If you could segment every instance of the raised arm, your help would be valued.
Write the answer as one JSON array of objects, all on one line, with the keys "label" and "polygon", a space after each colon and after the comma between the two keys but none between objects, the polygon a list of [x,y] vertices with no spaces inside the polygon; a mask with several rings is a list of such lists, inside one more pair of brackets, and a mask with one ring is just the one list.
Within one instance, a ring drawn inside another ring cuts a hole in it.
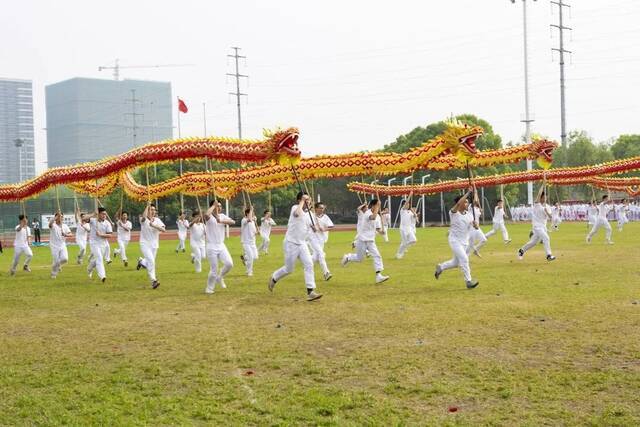
[{"label": "raised arm", "polygon": [[453,207],[451,210],[452,213],[460,212],[461,211],[467,197],[471,194],[473,190],[471,186],[469,188],[465,194],[458,201]]}]

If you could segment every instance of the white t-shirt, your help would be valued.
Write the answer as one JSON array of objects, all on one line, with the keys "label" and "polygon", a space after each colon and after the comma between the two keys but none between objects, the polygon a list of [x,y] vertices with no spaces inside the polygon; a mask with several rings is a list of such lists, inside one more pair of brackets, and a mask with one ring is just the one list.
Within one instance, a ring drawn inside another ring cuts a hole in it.
[{"label": "white t-shirt", "polygon": [[108,240],[106,238],[98,236],[97,233],[98,231],[103,234],[108,234],[112,233],[112,227],[110,223],[105,219],[104,221],[100,221],[96,218],[90,218],[90,236],[89,238],[90,244],[99,245],[104,245],[108,244]]},{"label": "white t-shirt", "polygon": [[500,206],[496,206],[495,209],[495,211],[493,219],[493,223],[499,224],[504,222],[504,209],[499,207]]},{"label": "white t-shirt", "polygon": [[[207,249],[221,249],[225,247],[224,243],[226,235],[226,227],[224,223],[220,223],[216,219],[213,215],[205,222],[206,244]],[[222,213],[218,214],[218,216],[221,221],[223,220],[230,219],[229,217]]]},{"label": "white t-shirt", "polygon": [[205,228],[204,224],[200,222],[196,222],[191,225],[190,230],[190,240],[191,246],[200,246],[205,245]]},{"label": "white t-shirt", "polygon": [[19,225],[15,227],[16,233],[16,235],[14,241],[14,247],[19,247],[23,248],[24,247],[28,247],[28,237],[32,235],[31,234],[30,227],[26,226],[23,228],[21,230]]},{"label": "white t-shirt", "polygon": [[364,218],[364,213],[361,209],[357,209],[357,215],[356,234],[356,239],[359,239],[362,229]]},{"label": "white t-shirt", "polygon": [[256,238],[255,240],[257,230],[256,228],[255,221],[251,220],[251,221],[245,216],[241,221],[241,244],[255,244]]},{"label": "white t-shirt", "polygon": [[189,225],[189,223],[187,219],[182,219],[184,220],[177,220],[178,234],[184,236],[186,236]]},{"label": "white t-shirt", "polygon": [[132,224],[128,219],[125,223],[123,223],[119,220],[117,223],[117,236],[118,240],[125,242],[129,242],[131,238],[131,234]]},{"label": "white t-shirt", "polygon": [[610,209],[610,206],[608,202],[601,202],[598,206],[597,208],[598,212],[598,218],[602,220],[607,220],[607,215]]},{"label": "white t-shirt", "polygon": [[[334,225],[332,221],[329,216],[325,214],[320,217],[314,214],[314,221],[316,225],[316,229],[315,233],[310,227],[309,232],[310,232],[309,237],[314,239],[318,239],[320,242],[325,243],[328,241],[329,233],[329,228],[332,228]],[[319,231],[320,227],[321,227],[327,231]]]},{"label": "white t-shirt", "polygon": [[269,236],[271,232],[271,228],[276,225],[275,221],[271,218],[262,218],[260,226],[260,233],[263,235]]},{"label": "white t-shirt", "polygon": [[88,234],[90,231],[90,225],[87,223],[81,221],[77,224],[76,231],[76,241],[79,242],[86,242]]},{"label": "white t-shirt", "polygon": [[295,213],[298,208],[298,205],[294,205],[291,209],[289,220],[287,226],[287,231],[285,236],[285,240],[298,245],[302,245],[304,244],[309,232],[310,222],[309,213],[303,211],[300,216],[296,216]]},{"label": "white t-shirt", "polygon": [[381,229],[381,222],[379,214],[373,219],[371,219],[372,213],[371,209],[369,209],[363,214],[362,221],[362,225],[358,237],[362,241],[375,241],[376,229]]},{"label": "white t-shirt", "polygon": [[547,219],[548,219],[547,212],[547,206],[540,203],[534,203],[532,213],[532,224],[533,228],[542,228],[546,229]]},{"label": "white t-shirt", "polygon": [[151,223],[148,218],[143,218],[146,220],[141,221],[141,225],[140,238],[139,240],[141,245],[146,245],[153,249],[157,249],[159,246],[159,239],[160,231],[152,226],[152,224],[157,227],[164,227],[164,223],[157,217],[154,217]]},{"label": "white t-shirt", "polygon": [[403,231],[409,231],[414,229],[416,222],[416,218],[414,214],[411,210],[403,208],[400,213],[400,229]]},{"label": "white t-shirt", "polygon": [[66,246],[66,239],[65,235],[71,234],[69,227],[64,223],[60,226],[54,222],[51,227],[50,232],[50,239],[49,243],[50,247],[55,248],[61,248]]},{"label": "white t-shirt", "polygon": [[471,211],[466,211],[465,213],[457,212],[450,212],[450,219],[451,223],[450,226],[448,239],[452,241],[467,243],[469,239],[469,233],[473,226],[473,217]]}]

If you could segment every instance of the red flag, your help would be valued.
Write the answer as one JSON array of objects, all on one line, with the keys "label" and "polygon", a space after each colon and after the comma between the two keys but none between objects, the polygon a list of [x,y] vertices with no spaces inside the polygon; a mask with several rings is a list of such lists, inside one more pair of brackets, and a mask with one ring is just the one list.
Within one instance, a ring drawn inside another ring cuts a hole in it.
[{"label": "red flag", "polygon": [[178,107],[179,111],[183,113],[187,113],[188,112],[188,108],[184,101],[179,98],[178,99]]}]

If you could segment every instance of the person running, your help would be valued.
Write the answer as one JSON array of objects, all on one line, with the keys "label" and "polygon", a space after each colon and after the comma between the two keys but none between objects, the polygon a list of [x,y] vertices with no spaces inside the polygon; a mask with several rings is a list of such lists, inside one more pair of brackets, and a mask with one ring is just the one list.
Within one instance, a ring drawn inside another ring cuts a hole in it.
[{"label": "person running", "polygon": [[68,252],[66,244],[66,238],[72,236],[71,231],[67,225],[62,222],[63,215],[59,211],[54,214],[49,223],[50,234],[49,245],[51,251],[52,257],[51,278],[55,280],[62,267],[62,266],[68,262]]},{"label": "person running", "polygon": [[256,244],[256,236],[258,232],[256,225],[256,216],[255,218],[253,207],[251,206],[244,209],[244,216],[241,222],[241,242],[243,249],[243,255],[241,255],[241,259],[246,268],[246,272],[249,277],[253,276],[253,262],[259,258],[258,251]]},{"label": "person running", "polygon": [[146,269],[150,280],[152,289],[156,289],[160,286],[160,282],[156,278],[156,257],[159,246],[159,235],[166,231],[164,223],[156,215],[156,208],[154,204],[148,204],[140,217],[141,230],[139,239],[140,247],[143,257],[138,258],[137,271],[142,268]]},{"label": "person running", "polygon": [[557,258],[552,254],[550,243],[550,238],[547,232],[547,221],[551,219],[551,214],[548,206],[546,203],[546,195],[544,191],[544,183],[540,188],[532,209],[531,222],[532,220],[532,233],[530,239],[523,247],[518,250],[518,257],[521,261],[525,253],[539,243],[542,242],[546,255],[547,261],[552,261]]},{"label": "person running", "polygon": [[276,225],[275,221],[272,218],[271,211],[268,209],[263,212],[263,217],[260,224],[260,233],[262,240],[259,250],[265,254],[268,254],[270,243],[270,236],[272,227]]},{"label": "person running", "polygon": [[[479,226],[477,227],[471,227],[469,235],[469,244],[467,248],[467,252],[468,256],[472,251],[476,256],[481,257],[479,250],[486,243],[487,239],[485,235]],[[483,212],[481,208],[480,202],[478,196],[477,190],[474,186],[473,203],[473,208],[472,217],[477,224],[479,224]]]},{"label": "person running", "polygon": [[12,264],[10,270],[10,275],[12,276],[16,274],[17,266],[20,260],[20,257],[24,255],[24,259],[23,270],[27,272],[31,272],[29,264],[33,257],[33,253],[29,245],[31,234],[28,222],[28,217],[23,214],[18,215],[19,223],[15,228],[16,232],[14,242],[14,255]]},{"label": "person running", "polygon": [[76,261],[78,265],[82,264],[84,256],[86,252],[87,240],[90,230],[89,218],[85,214],[80,212],[79,207],[76,211],[76,229],[75,240],[79,250]]},{"label": "person running", "polygon": [[628,215],[630,211],[629,203],[628,199],[624,198],[622,201],[622,205],[618,208],[618,214],[617,225],[619,232],[623,232],[623,226],[627,223],[629,222]]},{"label": "person running", "polygon": [[467,289],[474,289],[479,285],[479,281],[472,279],[467,247],[470,245],[470,233],[472,229],[478,229],[478,223],[474,221],[472,213],[468,210],[469,208],[468,196],[473,193],[473,188],[469,187],[468,191],[463,195],[459,195],[454,200],[455,204],[450,211],[450,225],[448,237],[448,242],[453,254],[453,258],[440,264],[436,265],[434,277],[435,276],[436,281],[444,271],[452,268],[459,267],[462,272]]},{"label": "person running", "polygon": [[313,266],[313,261],[306,242],[311,224],[311,218],[308,209],[308,205],[310,198],[307,193],[302,191],[297,194],[296,199],[297,203],[291,207],[289,219],[287,225],[287,229],[284,240],[284,265],[273,273],[270,277],[268,284],[269,291],[273,292],[274,288],[279,280],[293,272],[297,259],[301,262],[304,272],[304,278],[307,291],[307,301],[313,301],[321,298],[322,294],[316,292],[316,287]]},{"label": "person running", "polygon": [[179,216],[176,223],[178,228],[178,241],[179,239],[178,245],[175,250],[176,254],[180,251],[184,253],[186,249],[185,248],[185,243],[187,236],[187,232],[189,228],[189,222],[186,218],[185,212],[180,211]]},{"label": "person running", "polygon": [[485,234],[485,237],[488,238],[497,233],[498,229],[501,231],[504,243],[507,244],[511,242],[508,232],[505,225],[505,220],[507,217],[503,204],[503,199],[498,199],[497,203],[494,210],[493,223],[493,228]]},{"label": "person running", "polygon": [[597,211],[598,213],[595,219],[595,223],[586,238],[586,242],[589,243],[591,242],[592,238],[597,232],[601,228],[605,228],[605,236],[607,244],[613,244],[613,241],[611,240],[612,230],[607,217],[608,213],[612,209],[611,202],[608,195],[603,195],[601,203],[597,207]]},{"label": "person running", "polygon": [[384,207],[386,208],[383,208],[380,214],[381,220],[382,225],[383,237],[384,242],[389,242],[388,230],[391,222],[391,216],[388,207]]},{"label": "person running", "polygon": [[411,205],[412,192],[406,200],[405,198],[400,214],[400,232],[401,242],[396,255],[396,259],[401,259],[404,255],[410,246],[417,242],[416,233],[416,224],[418,220],[417,212]]},{"label": "person running", "polygon": [[327,281],[331,279],[332,275],[326,263],[326,255],[324,249],[324,245],[328,240],[329,234],[329,230],[335,226],[329,216],[325,214],[326,207],[321,201],[314,204],[314,216],[313,214],[314,227],[310,228],[309,231],[308,242],[311,249],[311,253],[312,261],[320,266],[322,270],[324,280]]},{"label": "person running", "polygon": [[112,233],[112,225],[107,219],[106,209],[100,206],[97,211],[89,216],[90,225],[89,242],[91,253],[90,260],[87,269],[90,278],[92,278],[94,269],[96,271],[99,279],[104,283],[106,280],[106,274],[104,262],[109,252],[108,238]]},{"label": "person running", "polygon": [[380,204],[379,200],[374,198],[368,204],[367,209],[359,218],[361,225],[356,238],[356,253],[348,253],[343,256],[341,264],[344,268],[350,262],[360,262],[366,257],[367,251],[372,259],[375,273],[375,283],[382,283],[389,279],[389,276],[383,275],[382,272],[384,270],[383,261],[375,242],[376,231],[382,235],[382,223],[379,217]]},{"label": "person running", "polygon": [[119,254],[121,258],[125,267],[128,267],[128,260],[126,250],[131,238],[132,223],[128,219],[128,212],[124,211],[117,215],[117,240],[118,248],[114,250],[113,255],[115,259]]},{"label": "person running", "polygon": [[553,231],[557,231],[559,230],[559,226],[562,221],[562,211],[559,203],[557,202],[556,202],[553,207],[551,211],[551,230]]},{"label": "person running", "polygon": [[205,231],[205,227],[202,221],[202,217],[199,211],[195,210],[192,214],[192,219],[189,225],[189,232],[191,252],[191,258],[192,262],[195,266],[195,272],[199,274],[202,270],[202,262],[206,257]]},{"label": "person running", "polygon": [[[205,289],[205,294],[214,294],[216,285],[219,284],[221,288],[225,289],[226,285],[224,281],[224,276],[230,271],[233,266],[233,261],[229,252],[224,242],[226,235],[226,225],[235,225],[235,221],[222,213],[222,205],[216,200],[212,200],[204,216],[206,239],[206,254],[210,264],[210,269],[207,280],[207,285]],[[222,267],[218,273],[218,262],[222,263]]]}]

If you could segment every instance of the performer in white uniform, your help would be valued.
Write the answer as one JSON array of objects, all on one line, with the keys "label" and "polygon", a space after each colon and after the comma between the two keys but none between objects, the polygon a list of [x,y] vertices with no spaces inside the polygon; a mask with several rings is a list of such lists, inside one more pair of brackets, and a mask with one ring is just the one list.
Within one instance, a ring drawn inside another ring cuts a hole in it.
[{"label": "performer in white uniform", "polygon": [[613,241],[611,239],[612,230],[607,217],[608,213],[612,209],[611,202],[607,194],[602,197],[602,201],[597,207],[597,211],[598,213],[593,226],[591,230],[588,234],[586,238],[587,243],[590,243],[592,238],[595,234],[600,228],[604,228],[605,232],[606,244],[613,244]]},{"label": "performer in white uniform", "polygon": [[82,264],[83,259],[86,252],[87,240],[90,231],[89,218],[85,214],[81,213],[78,208],[76,211],[76,233],[75,237],[76,243],[79,249],[77,257],[77,264]]},{"label": "performer in white uniform", "polygon": [[628,198],[627,200],[626,198],[622,200],[622,204],[618,209],[617,225],[620,232],[622,232],[624,224],[629,223],[628,214],[630,211]]},{"label": "performer in white uniform", "polygon": [[128,260],[126,250],[131,238],[132,223],[128,219],[128,212],[124,211],[119,214],[116,225],[117,225],[117,240],[118,248],[114,250],[114,258],[120,255],[125,267],[128,267]]},{"label": "performer in white uniform", "polygon": [[391,220],[391,217],[389,211],[389,210],[386,206],[381,212],[380,214],[382,226],[383,234],[383,239],[385,242],[389,242],[388,231]]},{"label": "performer in white uniform", "polygon": [[154,204],[148,204],[140,218],[141,229],[139,239],[140,247],[143,257],[138,258],[137,271],[142,268],[146,269],[150,280],[152,289],[157,289],[161,284],[157,279],[156,274],[156,257],[159,246],[159,233],[166,232],[165,225],[156,215],[156,208]]},{"label": "performer in white uniform", "polygon": [[241,258],[246,268],[246,272],[249,277],[253,276],[253,262],[259,258],[258,251],[256,244],[256,236],[258,232],[257,230],[256,223],[257,218],[255,217],[253,208],[252,206],[245,209],[244,213],[245,215],[241,221],[241,242],[243,249],[243,254]]},{"label": "performer in white uniform", "polygon": [[562,222],[562,210],[559,204],[559,203],[556,202],[552,209],[551,218],[551,230],[554,231],[558,231],[560,223]]},{"label": "performer in white uniform", "polygon": [[[477,227],[471,227],[469,234],[469,244],[467,248],[467,256],[473,251],[476,256],[481,257],[479,252],[479,248],[486,244],[487,239],[485,235],[479,226]],[[476,224],[479,224],[482,216],[482,210],[480,206],[480,203],[477,192],[477,189],[474,188],[474,192],[473,199],[474,197],[473,206],[472,219],[475,219]]]},{"label": "performer in white uniform", "polygon": [[590,230],[595,225],[597,221],[598,209],[596,204],[595,201],[592,201],[589,206],[587,211],[588,213],[588,226]]},{"label": "performer in white uniform", "polygon": [[180,251],[185,252],[185,242],[187,237],[187,233],[189,226],[189,222],[186,218],[185,213],[181,211],[178,218],[176,223],[178,228],[178,238],[179,242],[176,248],[175,252],[177,253]]},{"label": "performer in white uniform", "polygon": [[311,254],[313,262],[319,264],[322,270],[324,279],[326,281],[330,280],[332,276],[328,268],[326,261],[326,255],[324,250],[324,246],[328,239],[329,235],[329,230],[335,226],[329,216],[325,214],[325,205],[321,202],[317,202],[314,207],[314,214],[313,218],[314,222],[314,226],[309,229],[308,243],[311,249]]},{"label": "performer in white uniform", "polygon": [[411,200],[412,194],[404,201],[403,207],[400,212],[400,232],[401,242],[396,254],[396,259],[401,259],[404,255],[410,246],[417,242],[416,233],[416,225],[418,218],[416,211],[411,205]]},{"label": "performer in white uniform", "polygon": [[259,250],[266,254],[267,254],[269,249],[270,241],[271,228],[276,225],[275,221],[271,218],[271,211],[268,209],[264,211],[263,217],[260,224],[260,233],[262,240]]},{"label": "performer in white uniform", "polygon": [[[208,275],[205,293],[210,294],[214,294],[217,283],[224,289],[226,285],[224,281],[224,276],[230,271],[233,266],[233,261],[229,252],[224,242],[226,235],[226,226],[235,224],[234,220],[223,214],[221,204],[216,200],[211,200],[209,208],[204,216],[206,239],[206,254],[210,264],[210,270]],[[222,267],[218,273],[218,262],[222,263]]]},{"label": "performer in white uniform", "polygon": [[192,262],[195,266],[195,272],[199,274],[202,270],[202,262],[206,257],[205,228],[199,211],[194,211],[192,214],[192,219],[189,225],[189,230],[191,253]]},{"label": "performer in white uniform", "polygon": [[303,266],[305,283],[307,291],[307,301],[313,301],[322,297],[322,294],[317,293],[314,275],[313,262],[306,242],[309,232],[310,222],[311,222],[308,203],[310,202],[310,196],[305,192],[299,192],[296,199],[298,203],[291,207],[289,219],[287,225],[287,229],[283,244],[284,254],[284,265],[273,273],[269,279],[268,288],[272,292],[277,282],[294,271],[296,261],[299,260]]},{"label": "performer in white uniform", "polygon": [[66,243],[66,238],[72,236],[71,231],[67,225],[62,222],[62,216],[61,212],[56,212],[54,216],[49,223],[50,234],[49,245],[52,256],[51,278],[55,279],[61,270],[62,265],[68,262],[68,253]]},{"label": "performer in white uniform", "polygon": [[31,234],[28,224],[28,220],[27,216],[21,214],[17,217],[19,218],[19,223],[15,228],[16,233],[14,241],[14,256],[10,271],[11,276],[15,275],[17,266],[22,255],[25,257],[23,268],[24,271],[30,272],[29,264],[33,256],[33,253],[29,245]]},{"label": "performer in white uniform", "polygon": [[506,213],[503,206],[503,200],[498,198],[497,204],[494,210],[493,223],[493,228],[485,234],[485,237],[488,238],[495,234],[499,230],[501,231],[504,243],[506,244],[511,242],[508,232],[505,225]]},{"label": "performer in white uniform", "polygon": [[342,266],[344,267],[350,262],[360,262],[366,257],[367,251],[372,259],[375,273],[375,283],[382,283],[389,279],[389,276],[383,275],[382,272],[384,268],[382,258],[375,242],[376,231],[382,235],[382,222],[379,216],[380,204],[379,200],[374,198],[369,203],[366,211],[360,215],[359,220],[360,225],[355,245],[356,253],[349,253],[344,255],[342,259]]},{"label": "performer in white uniform", "polygon": [[99,278],[104,283],[106,280],[106,273],[104,263],[109,252],[108,239],[112,232],[112,228],[111,224],[107,219],[107,214],[104,207],[99,207],[97,213],[90,215],[90,227],[89,242],[91,253],[91,257],[87,269],[90,279],[95,269]]},{"label": "performer in white uniform", "polygon": [[436,266],[434,277],[438,280],[443,271],[457,267],[461,269],[464,277],[466,288],[472,289],[478,286],[479,282],[472,279],[467,248],[470,243],[470,230],[479,228],[477,222],[474,222],[472,213],[469,210],[468,196],[474,191],[471,187],[464,195],[458,196],[454,199],[455,204],[450,211],[450,227],[448,237],[448,242],[453,254],[453,258]]},{"label": "performer in white uniform", "polygon": [[552,261],[556,259],[556,257],[552,255],[549,236],[547,232],[547,220],[551,220],[551,215],[547,204],[546,203],[546,196],[544,192],[544,184],[541,186],[532,210],[532,231],[530,239],[518,252],[519,259],[523,259],[525,252],[532,248],[542,241],[545,251],[547,260]]}]

